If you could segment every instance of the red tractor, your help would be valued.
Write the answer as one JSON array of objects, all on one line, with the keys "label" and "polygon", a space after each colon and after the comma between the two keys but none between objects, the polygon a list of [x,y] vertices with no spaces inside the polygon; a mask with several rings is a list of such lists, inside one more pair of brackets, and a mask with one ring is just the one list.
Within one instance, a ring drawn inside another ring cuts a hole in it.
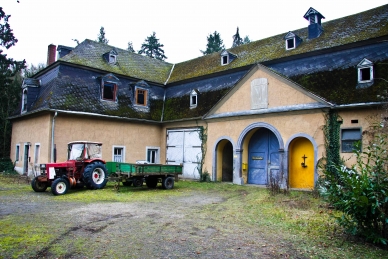
[{"label": "red tractor", "polygon": [[106,167],[101,155],[102,143],[83,141],[76,141],[68,143],[68,159],[66,162],[58,163],[49,163],[40,165],[41,175],[35,177],[31,183],[32,189],[36,192],[44,192],[50,185],[51,191],[54,195],[64,195],[70,188],[83,187],[85,186],[91,189],[99,189],[104,188],[108,180]]}]

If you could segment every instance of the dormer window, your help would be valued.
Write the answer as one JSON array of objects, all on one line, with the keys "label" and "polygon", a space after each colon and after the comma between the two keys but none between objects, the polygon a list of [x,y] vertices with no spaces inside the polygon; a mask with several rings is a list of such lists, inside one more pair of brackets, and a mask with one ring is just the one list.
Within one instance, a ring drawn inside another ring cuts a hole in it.
[{"label": "dormer window", "polygon": [[148,92],[146,89],[137,88],[136,91],[136,105],[147,106],[147,102]]},{"label": "dormer window", "polygon": [[27,99],[28,91],[26,87],[24,90],[23,88],[22,99],[22,107],[21,111],[22,113],[27,111]]},{"label": "dormer window", "polygon": [[291,32],[290,32],[284,37],[285,41],[285,46],[286,50],[289,50],[294,49],[298,46],[299,46],[302,41],[302,39],[295,34]]},{"label": "dormer window", "polygon": [[361,83],[368,83],[372,81],[373,81],[373,63],[367,59],[365,58],[357,65],[358,71],[358,82]]},{"label": "dormer window", "polygon": [[120,80],[112,74],[108,74],[103,77],[102,76],[101,85],[101,98],[102,100],[111,101],[117,101],[118,84],[119,85],[120,84]]},{"label": "dormer window", "polygon": [[116,64],[117,60],[117,58],[118,54],[116,50],[112,49],[114,50],[112,50],[108,52],[103,55],[104,59],[110,64]]},{"label": "dormer window", "polygon": [[116,55],[114,55],[110,54],[109,57],[109,63],[111,64],[115,64],[116,62]]},{"label": "dormer window", "polygon": [[197,107],[198,101],[198,93],[199,93],[197,89],[195,89],[191,91],[190,96],[190,108],[193,108]]},{"label": "dormer window", "polygon": [[304,16],[304,17],[308,22],[309,20],[308,33],[308,39],[314,39],[319,37],[323,32],[323,28],[321,25],[321,20],[326,18],[323,15],[313,8],[310,7],[309,9]]},{"label": "dormer window", "polygon": [[227,65],[233,61],[237,56],[225,50],[221,53],[221,64],[222,66]]},{"label": "dormer window", "polygon": [[102,99],[111,101],[115,101],[116,99],[116,95],[117,87],[115,83],[109,82],[104,82],[103,84],[102,95]]}]

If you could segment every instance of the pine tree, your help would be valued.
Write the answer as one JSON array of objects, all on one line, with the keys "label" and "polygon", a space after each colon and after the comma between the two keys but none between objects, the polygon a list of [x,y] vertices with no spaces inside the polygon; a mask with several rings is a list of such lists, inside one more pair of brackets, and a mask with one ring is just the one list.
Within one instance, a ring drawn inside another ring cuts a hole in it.
[{"label": "pine tree", "polygon": [[243,44],[246,44],[251,42],[251,41],[248,35],[244,37]]},{"label": "pine tree", "polygon": [[243,39],[240,37],[239,32],[239,27],[237,27],[237,30],[235,35],[233,35],[233,42],[232,47],[235,47],[243,44]]},{"label": "pine tree", "polygon": [[[21,83],[21,71],[25,66],[25,60],[21,61],[16,61],[11,58],[7,58],[7,54],[3,54],[3,51],[0,47],[0,133],[0,157],[9,157],[11,134],[11,124],[8,118],[16,108],[19,102],[21,93],[20,89]],[[0,46],[8,49],[16,44],[18,41],[15,37],[11,28],[8,22],[10,15],[6,15],[1,6],[0,9]]]},{"label": "pine tree", "polygon": [[129,44],[128,45],[127,49],[129,52],[133,52],[134,54],[135,51],[133,47],[133,43],[131,41],[127,43]]},{"label": "pine tree", "polygon": [[223,49],[224,49],[223,41],[220,36],[220,34],[216,31],[212,34],[210,34],[207,38],[207,42],[208,40],[206,47],[207,47],[205,51],[200,50],[203,55],[207,55],[212,53],[220,51]]},{"label": "pine tree", "polygon": [[147,37],[141,47],[141,48],[138,53],[141,54],[145,54],[146,56],[160,60],[163,60],[168,58],[164,55],[164,50],[161,48],[165,46],[164,45],[159,43],[159,39],[156,38],[155,32],[153,32],[153,34]]},{"label": "pine tree", "polygon": [[97,42],[104,43],[104,44],[108,44],[109,40],[107,38],[106,40],[105,34],[104,27],[101,26],[99,35],[98,36]]}]

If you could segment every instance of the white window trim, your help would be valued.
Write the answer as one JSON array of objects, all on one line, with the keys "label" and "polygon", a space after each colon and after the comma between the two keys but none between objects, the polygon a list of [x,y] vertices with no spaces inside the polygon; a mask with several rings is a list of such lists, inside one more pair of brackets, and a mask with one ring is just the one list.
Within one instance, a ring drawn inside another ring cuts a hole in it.
[{"label": "white window trim", "polygon": [[20,160],[20,144],[16,144],[15,155],[15,162],[19,162]]},{"label": "white window trim", "polygon": [[[296,37],[291,38],[285,39],[285,42],[286,50],[291,50],[296,48]],[[291,39],[293,40],[293,47],[291,48],[288,47],[288,40],[292,40]]]},{"label": "white window trim", "polygon": [[[226,55],[222,55],[221,58],[221,64],[222,66],[227,65],[230,63],[229,55],[228,54]],[[223,60],[224,62],[224,57],[226,57],[226,61],[224,64]]]},{"label": "white window trim", "polygon": [[[365,83],[373,81],[373,65],[371,66],[358,67],[358,82],[361,83]],[[362,80],[361,75],[362,74],[361,71],[363,69],[368,69],[369,67],[370,73],[370,79],[368,80]]]},{"label": "white window trim", "polygon": [[[26,102],[28,94],[28,89],[26,88],[25,87],[22,91],[22,104],[21,113],[23,113],[27,112],[27,108],[26,106],[27,102]],[[26,91],[26,95],[24,94]]]},{"label": "white window trim", "polygon": [[340,152],[343,153],[353,153],[353,150],[343,150],[343,131],[350,130],[356,130],[360,132],[360,139],[352,139],[355,141],[361,141],[362,143],[362,128],[360,127],[353,127],[355,128],[349,127],[350,128],[346,127],[348,128],[341,128],[340,131],[340,137],[341,147]]},{"label": "white window trim", "polygon": [[150,149],[155,150],[157,150],[157,153],[155,159],[155,164],[160,164],[160,147],[150,146],[146,146],[145,158],[146,159],[144,160],[148,162],[147,158],[148,154],[148,152]]},{"label": "white window trim", "polygon": [[[190,94],[190,108],[194,108],[197,107],[198,103],[198,95],[196,91],[195,93],[194,89]],[[195,105],[192,100],[193,97],[195,97],[196,101]]]},{"label": "white window trim", "polygon": [[112,148],[112,161],[115,161],[114,156],[115,156],[114,152],[115,148],[121,148],[123,151],[122,158],[122,162],[125,162],[125,158],[126,150],[125,146],[113,145]]},{"label": "white window trim", "polygon": [[111,54],[110,53],[108,57],[109,61],[109,64],[115,64],[117,61],[117,55]]},{"label": "white window trim", "polygon": [[[38,162],[37,159],[38,157],[38,161],[40,157],[41,144],[39,143],[35,143],[34,150],[34,165],[35,165],[39,164],[39,160]],[[39,146],[38,152],[36,152],[37,150],[37,146]]]}]

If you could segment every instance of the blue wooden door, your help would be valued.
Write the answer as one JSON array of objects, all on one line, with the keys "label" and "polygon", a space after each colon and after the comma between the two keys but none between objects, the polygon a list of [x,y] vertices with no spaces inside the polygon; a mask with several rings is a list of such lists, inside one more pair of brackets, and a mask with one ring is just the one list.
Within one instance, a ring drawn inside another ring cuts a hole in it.
[{"label": "blue wooden door", "polygon": [[263,185],[267,184],[268,180],[268,173],[274,173],[276,174],[279,168],[279,144],[277,139],[275,135],[269,130],[265,128],[261,128],[252,136],[249,145],[249,149],[248,153],[249,157],[248,179],[248,183],[253,184],[258,184]]}]

